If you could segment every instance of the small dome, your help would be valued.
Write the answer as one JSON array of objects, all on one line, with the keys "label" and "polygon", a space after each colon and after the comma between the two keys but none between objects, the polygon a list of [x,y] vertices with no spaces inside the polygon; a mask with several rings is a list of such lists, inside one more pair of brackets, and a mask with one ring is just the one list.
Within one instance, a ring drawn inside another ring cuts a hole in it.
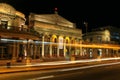
[{"label": "small dome", "polygon": [[11,5],[4,3],[0,3],[0,13],[4,13],[12,15],[14,15],[16,11],[15,8],[14,9]]}]

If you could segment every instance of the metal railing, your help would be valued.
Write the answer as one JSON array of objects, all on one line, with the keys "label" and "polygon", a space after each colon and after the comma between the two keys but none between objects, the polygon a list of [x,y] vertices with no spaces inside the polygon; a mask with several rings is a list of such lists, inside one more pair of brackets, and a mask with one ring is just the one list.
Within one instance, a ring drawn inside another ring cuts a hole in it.
[{"label": "metal railing", "polygon": [[0,31],[5,32],[17,33],[21,34],[19,33],[26,34],[27,34],[39,36],[39,33],[37,32],[33,29],[20,27],[15,26],[11,26],[3,27],[0,25]]}]

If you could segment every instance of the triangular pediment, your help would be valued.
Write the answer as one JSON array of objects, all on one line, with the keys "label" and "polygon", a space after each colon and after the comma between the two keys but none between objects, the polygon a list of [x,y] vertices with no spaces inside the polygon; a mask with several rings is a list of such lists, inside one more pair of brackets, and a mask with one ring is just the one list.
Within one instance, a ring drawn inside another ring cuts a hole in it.
[{"label": "triangular pediment", "polygon": [[35,14],[34,16],[34,20],[43,22],[47,23],[54,24],[66,27],[70,27],[71,28],[76,27],[73,25],[75,24],[71,22],[64,18],[58,14],[54,13],[56,14]]}]

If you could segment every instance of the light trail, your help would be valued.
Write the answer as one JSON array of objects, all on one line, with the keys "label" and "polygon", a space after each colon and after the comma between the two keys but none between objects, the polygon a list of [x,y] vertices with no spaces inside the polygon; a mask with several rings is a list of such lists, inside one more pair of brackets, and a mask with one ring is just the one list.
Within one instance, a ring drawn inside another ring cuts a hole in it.
[{"label": "light trail", "polygon": [[89,44],[65,44],[68,46],[74,47],[78,47],[91,48],[101,48],[114,49],[120,49],[120,45],[110,44],[93,44],[87,43]]},{"label": "light trail", "polygon": [[45,66],[50,65],[62,65],[66,64],[79,63],[92,62],[100,61],[111,60],[119,60],[120,58],[120,57],[116,57],[118,58],[109,58],[95,59],[87,59],[83,60],[69,61],[60,61],[50,62],[42,63],[27,65],[30,66],[44,66],[47,65]]},{"label": "light trail", "polygon": [[[119,64],[120,64],[120,62],[115,62],[117,63],[109,63],[105,64],[107,63],[103,64],[100,64],[87,66],[77,67],[73,68],[61,69],[54,70],[48,71],[43,72],[45,73],[58,72],[72,71],[76,70],[85,69],[97,67],[108,66]],[[39,80],[44,79],[53,78],[57,76],[53,74],[53,75],[44,76],[40,77],[32,78],[34,79],[28,79],[31,80]],[[106,58],[105,60],[107,60]]]},{"label": "light trail", "polygon": [[[120,49],[120,45],[112,44],[90,44],[92,43],[84,44],[77,44],[65,43],[61,43],[63,45],[74,47],[78,47],[91,48],[104,48],[111,49],[115,49],[119,50]],[[30,42],[26,40],[22,40],[10,39],[1,38],[1,41],[6,42]],[[61,44],[59,43],[49,42],[35,41],[32,42],[36,44],[40,44],[44,43],[46,45],[50,45],[51,44],[57,46]]]},{"label": "light trail", "polygon": [[[61,43],[67,45],[65,46],[78,47],[91,48],[102,48],[115,49],[120,49],[120,45],[112,44],[89,44],[91,43],[85,44],[75,44],[67,43],[69,44],[63,43]],[[1,41],[6,42],[24,42],[24,41],[28,42],[30,41],[24,40],[8,39],[2,38],[1,38]],[[56,45],[60,45],[60,43],[48,42],[37,41],[33,41],[33,43],[38,44],[42,44],[43,43],[47,45],[51,45],[50,44],[58,46]]]},{"label": "light trail", "polygon": [[117,63],[106,63],[108,64],[104,63],[106,64],[101,64],[88,66],[79,67],[73,68],[62,69],[59,71],[68,71],[75,70],[84,69],[96,67],[108,66],[113,65],[120,64],[120,62],[115,62]]},{"label": "light trail", "polygon": [[53,78],[55,76],[53,75],[49,75],[51,76],[46,76],[34,78],[32,79],[27,79],[30,80],[40,80],[49,78]]},{"label": "light trail", "polygon": [[[51,62],[37,63],[32,63],[24,65],[21,65],[17,66],[19,65],[11,66],[9,67],[26,67],[39,66],[48,66],[61,65],[68,64],[79,63],[92,62],[101,61],[114,60],[119,60],[120,58],[120,57],[115,57],[117,58],[109,58],[95,59],[87,59],[83,60],[69,61],[57,61]],[[7,67],[5,66],[0,66],[3,67]]]}]

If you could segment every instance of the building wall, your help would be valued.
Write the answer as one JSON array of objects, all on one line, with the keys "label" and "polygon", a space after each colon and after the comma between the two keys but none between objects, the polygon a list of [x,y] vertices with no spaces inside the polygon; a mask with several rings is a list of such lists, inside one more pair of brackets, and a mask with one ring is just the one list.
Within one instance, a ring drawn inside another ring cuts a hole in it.
[{"label": "building wall", "polygon": [[[77,29],[73,26],[69,27],[65,26],[68,24],[64,25],[55,24],[53,24],[57,21],[53,19],[55,18],[56,20],[56,14],[52,14],[52,16],[50,19],[51,14],[47,14],[47,16],[42,14],[43,15],[34,14],[30,14],[29,17],[29,21],[30,27],[32,27],[43,36],[41,38],[41,41],[48,44],[44,44],[40,45],[42,46],[42,57],[47,57],[48,54],[48,56],[57,57],[65,57],[63,58],[69,57],[75,55],[79,55],[80,57],[81,52],[81,48],[79,47],[73,46],[76,44],[81,44],[80,42],[82,39],[82,30],[78,29]],[[59,20],[60,23],[63,19],[64,20],[61,16],[57,14],[57,17]],[[46,21],[42,20],[41,18],[45,17],[44,18],[44,19],[48,17],[49,15],[49,19]],[[72,23],[68,21],[66,22],[71,23],[72,25]],[[37,15],[37,19],[36,17]],[[53,21],[50,21],[51,20]],[[51,23],[52,22],[54,23]]]},{"label": "building wall", "polygon": [[8,26],[12,27],[10,26],[15,26],[20,27],[24,25],[25,25],[25,20],[26,22],[25,15],[24,14],[18,11],[15,11],[17,10],[10,5],[5,3],[0,3],[0,23],[3,21],[7,21],[8,25]]},{"label": "building wall", "polygon": [[[114,38],[117,37],[115,36],[120,37],[119,34],[119,30],[118,32],[119,28],[111,27],[112,26],[108,26],[106,27],[102,27],[92,30],[94,31],[88,32],[86,32],[88,33],[83,35],[83,41],[84,39],[83,44],[91,44],[91,47],[93,43],[94,44],[98,45],[98,47],[96,47],[96,50],[94,47],[93,52],[94,57],[98,57],[99,52],[102,53],[101,57],[113,57],[117,54],[118,54],[119,49],[109,48],[103,46],[103,48],[99,47],[100,44],[101,45],[107,45],[113,47],[111,46],[115,47],[113,46],[119,46],[119,38],[117,41],[115,38],[114,40],[112,36],[114,36]],[[89,48],[85,49],[88,51],[88,54],[91,52],[87,49]],[[117,33],[117,35],[114,35],[113,34],[113,33]]]},{"label": "building wall", "polygon": [[109,30],[104,30],[102,31],[98,31],[88,32],[86,36],[85,34],[83,37],[84,41],[88,40],[90,42],[94,42],[99,43],[104,42],[102,43],[108,42],[106,43],[111,42],[111,34]]},{"label": "building wall", "polygon": [[[26,22],[25,16],[24,14],[18,11],[10,5],[5,3],[0,3],[0,60],[8,60],[12,62],[15,62],[22,58],[22,60],[27,60],[25,59],[31,55],[35,54],[34,56],[36,55],[35,52],[32,51],[34,48],[34,51],[36,51],[36,48],[35,47],[39,48],[38,45],[35,44],[35,42],[33,43],[34,40],[39,40],[39,35],[34,31],[35,32],[30,32],[30,31],[27,25],[25,25],[25,20]],[[31,49],[31,52],[30,50]]]}]

